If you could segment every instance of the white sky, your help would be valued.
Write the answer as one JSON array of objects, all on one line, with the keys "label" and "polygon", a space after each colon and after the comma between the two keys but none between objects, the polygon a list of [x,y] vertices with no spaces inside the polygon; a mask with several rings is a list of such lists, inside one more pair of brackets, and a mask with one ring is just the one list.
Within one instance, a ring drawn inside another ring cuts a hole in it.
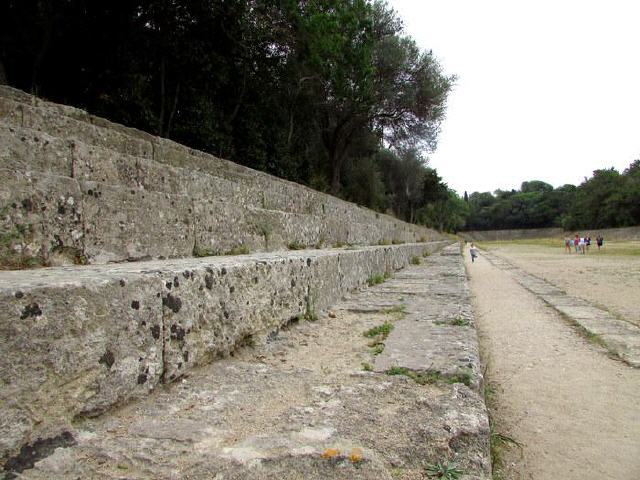
[{"label": "white sky", "polygon": [[449,98],[447,113],[437,151],[431,155],[430,163],[450,186],[460,193],[518,188],[524,180],[542,180],[556,187],[568,183],[578,185],[596,169],[614,167],[621,171],[640,155],[640,1],[630,0],[387,0],[404,21],[406,31],[422,49],[432,49],[447,73],[458,75],[457,85]]}]

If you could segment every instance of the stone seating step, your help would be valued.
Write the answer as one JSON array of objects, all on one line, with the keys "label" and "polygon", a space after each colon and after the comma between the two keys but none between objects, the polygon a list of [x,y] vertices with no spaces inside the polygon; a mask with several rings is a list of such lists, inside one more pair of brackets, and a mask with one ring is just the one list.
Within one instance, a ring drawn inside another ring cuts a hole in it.
[{"label": "stone seating step", "polygon": [[[411,284],[413,290],[419,292],[418,298],[410,297],[403,319],[394,324],[394,328],[385,342],[384,351],[376,357],[374,371],[385,372],[395,368],[406,369],[418,373],[440,375],[452,379],[459,378],[478,392],[482,386],[482,373],[469,290],[459,246],[455,244],[444,248],[439,254],[426,258],[420,266],[399,273],[394,280],[388,283],[389,287],[401,287],[406,291],[408,281],[416,277],[423,279],[420,284]],[[392,289],[379,294],[398,297]]]},{"label": "stone seating step", "polygon": [[350,290],[365,285],[369,277],[395,271],[409,264],[412,257],[435,251],[443,246],[442,242],[390,246],[277,252],[248,255],[182,259],[74,267],[63,267],[24,271],[0,271],[0,360],[0,419],[0,455],[5,456],[25,444],[60,434],[74,418],[95,415],[130,399],[146,395],[160,384],[177,380],[194,367],[228,354],[244,343],[250,343],[298,317],[313,317]]},{"label": "stone seating step", "polygon": [[112,123],[73,108],[47,102],[14,89],[0,86],[0,209],[1,217],[0,268],[77,263],[101,263],[152,258],[170,258],[230,251],[240,247],[254,251],[279,249],[290,245],[376,244],[380,242],[434,240],[443,237],[435,232],[354,205],[326,194],[193,150],[170,141]]},{"label": "stone seating step", "polygon": [[[344,479],[379,480],[427,478],[427,468],[441,462],[466,480],[490,478],[489,425],[485,405],[474,384],[450,383],[443,376],[423,385],[406,376],[369,371],[374,358],[363,332],[388,320],[397,326],[416,323],[410,317],[429,303],[429,287],[440,280],[467,282],[458,276],[460,257],[433,254],[419,266],[410,265],[382,284],[354,292],[315,321],[300,321],[273,331],[266,341],[238,350],[231,356],[198,369],[192,369],[179,381],[155,390],[153,394],[96,418],[78,419],[49,443],[58,449],[37,445],[28,450],[29,456],[11,458],[16,471],[25,479],[166,479],[333,480]],[[390,311],[369,311],[369,305],[379,297],[394,306],[405,305]],[[395,290],[420,290],[421,294],[403,298],[385,293],[391,284]],[[422,344],[426,354],[440,355],[441,342]],[[450,328],[442,331],[445,345],[458,340],[454,327]],[[450,299],[451,307],[456,307],[464,292]],[[357,314],[344,307],[361,305]],[[320,258],[312,258],[309,269],[320,262]],[[300,253],[301,264],[306,265],[305,253]],[[457,276],[446,276],[450,266]],[[440,277],[431,274],[433,269],[442,272]]]}]

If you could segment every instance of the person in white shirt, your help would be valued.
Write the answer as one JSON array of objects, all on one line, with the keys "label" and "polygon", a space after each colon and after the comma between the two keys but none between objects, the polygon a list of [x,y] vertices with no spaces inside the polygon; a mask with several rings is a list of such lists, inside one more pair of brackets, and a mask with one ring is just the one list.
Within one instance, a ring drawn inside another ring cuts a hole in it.
[{"label": "person in white shirt", "polygon": [[478,250],[474,243],[472,242],[470,245],[470,253],[472,261],[472,264],[475,260],[475,259],[478,255]]}]

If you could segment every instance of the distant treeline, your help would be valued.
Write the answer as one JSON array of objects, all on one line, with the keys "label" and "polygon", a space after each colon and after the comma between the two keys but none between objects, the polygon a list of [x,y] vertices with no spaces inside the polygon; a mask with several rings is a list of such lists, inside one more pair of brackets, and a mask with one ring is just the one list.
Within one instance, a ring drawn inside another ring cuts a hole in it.
[{"label": "distant treeline", "polygon": [[435,148],[447,97],[456,78],[444,74],[433,53],[419,50],[414,40],[404,34],[400,18],[381,0],[146,0],[112,1],[78,0],[6,0],[0,3],[0,81],[56,101],[78,106],[100,116],[162,136],[266,172],[335,194],[380,211],[391,211],[403,219],[451,230],[463,225],[467,205],[443,183],[436,171],[427,167],[423,155]]},{"label": "distant treeline", "polygon": [[541,181],[533,181],[523,182],[520,190],[485,192],[475,192],[468,196],[468,213],[465,229],[472,230],[484,230],[559,227],[569,230],[580,228],[611,228],[640,225],[640,160],[635,160],[622,174],[613,168],[593,171],[593,176],[577,186],[567,185],[554,189],[551,185]]}]

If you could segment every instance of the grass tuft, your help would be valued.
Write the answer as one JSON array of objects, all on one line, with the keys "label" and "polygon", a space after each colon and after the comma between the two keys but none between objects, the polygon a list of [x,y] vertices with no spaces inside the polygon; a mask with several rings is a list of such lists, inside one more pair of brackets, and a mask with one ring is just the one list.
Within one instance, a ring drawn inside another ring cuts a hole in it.
[{"label": "grass tuft", "polygon": [[383,283],[385,280],[385,276],[382,274],[373,274],[367,279],[367,283],[370,287],[371,286],[377,285]]},{"label": "grass tuft", "polygon": [[472,379],[471,371],[461,370],[452,375],[445,375],[436,370],[416,371],[408,369],[404,367],[392,367],[385,372],[389,375],[402,375],[410,378],[420,385],[433,384],[439,382],[443,382],[451,384],[460,383],[470,386]]},{"label": "grass tuft", "polygon": [[460,326],[469,326],[470,323],[469,320],[460,315],[459,315],[453,319],[447,320],[439,320],[434,322],[435,325],[439,325]]},{"label": "grass tuft", "polygon": [[426,470],[427,477],[433,478],[437,478],[449,480],[456,480],[460,478],[465,473],[457,468],[456,464],[448,462],[444,463],[439,462],[433,465],[427,465]]},{"label": "grass tuft", "polygon": [[372,328],[364,332],[364,336],[370,338],[374,338],[380,336],[386,339],[389,334],[393,329],[393,324],[389,322],[385,321],[384,323],[378,326]]},{"label": "grass tuft", "polygon": [[291,250],[301,250],[306,249],[306,245],[303,243],[297,240],[294,240],[288,244],[288,249]]},{"label": "grass tuft", "polygon": [[404,314],[406,311],[406,305],[404,304],[398,304],[386,309],[384,309],[380,312],[386,315],[395,315]]}]

